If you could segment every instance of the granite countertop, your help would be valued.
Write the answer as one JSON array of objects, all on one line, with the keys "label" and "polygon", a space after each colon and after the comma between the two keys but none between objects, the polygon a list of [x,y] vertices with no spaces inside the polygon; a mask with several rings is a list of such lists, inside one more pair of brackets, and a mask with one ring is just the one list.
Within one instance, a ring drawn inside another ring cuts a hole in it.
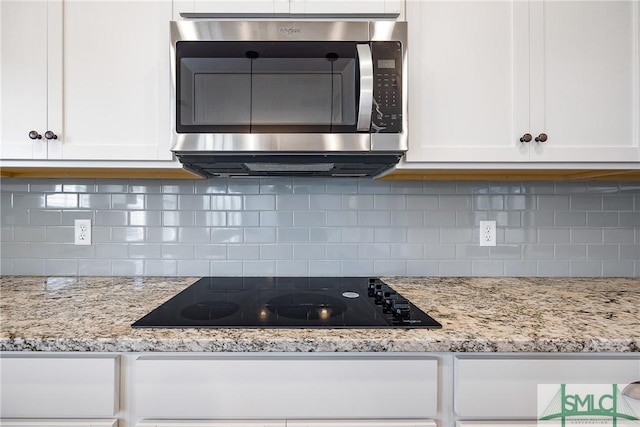
[{"label": "granite countertop", "polygon": [[195,277],[167,278],[85,277],[69,278],[17,276],[0,278],[0,351],[86,351],[107,352],[190,351],[217,352],[382,352],[640,352],[640,279],[513,278],[384,278],[384,280],[443,325],[440,330],[353,329],[131,329],[132,323],[195,281]]}]

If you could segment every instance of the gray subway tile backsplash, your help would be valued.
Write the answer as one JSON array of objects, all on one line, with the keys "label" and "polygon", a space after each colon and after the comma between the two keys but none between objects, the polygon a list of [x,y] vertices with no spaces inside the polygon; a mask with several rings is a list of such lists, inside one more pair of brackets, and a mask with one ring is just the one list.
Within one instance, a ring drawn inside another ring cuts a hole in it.
[{"label": "gray subway tile backsplash", "polygon": [[[78,261],[78,274],[82,276],[108,276],[112,274],[112,262],[99,259],[83,259]],[[176,275],[177,270],[171,270],[168,265],[162,265],[160,269],[154,269],[155,263],[164,263],[161,261],[148,260],[145,264],[145,275],[155,275],[159,276],[166,275],[172,276]],[[158,271],[166,271],[165,273],[157,274]]]},{"label": "gray subway tile backsplash", "polygon": [[587,212],[587,225],[590,227],[619,227],[619,218],[620,214],[617,212]]},{"label": "gray subway tile backsplash", "polygon": [[538,263],[538,275],[542,277],[555,277],[570,276],[570,262],[565,260],[539,260]]},{"label": "gray subway tile backsplash", "polygon": [[[620,227],[627,227],[640,228],[640,211],[637,206],[635,212],[619,212],[619,223]],[[636,199],[636,205],[640,203],[640,200]]]},{"label": "gray subway tile backsplash", "polygon": [[320,243],[341,242],[341,233],[339,229],[330,227],[321,227],[317,228],[309,228],[309,243]]},{"label": "gray subway tile backsplash", "polygon": [[309,266],[305,263],[301,263],[296,261],[284,260],[276,260],[276,276],[309,276]]},{"label": "gray subway tile backsplash", "polygon": [[603,268],[603,276],[634,277],[634,263],[630,261],[602,261]]},{"label": "gray subway tile backsplash", "polygon": [[[538,276],[538,270],[537,261],[531,260],[519,261],[521,260],[514,260],[510,261],[505,261],[505,276]],[[595,275],[599,276],[600,274]]]},{"label": "gray subway tile backsplash", "polygon": [[555,258],[561,260],[586,260],[587,245],[569,244],[555,244]]},{"label": "gray subway tile backsplash", "polygon": [[[463,276],[611,276],[640,277],[640,182],[404,182],[345,179],[272,178],[244,180],[94,180],[12,179],[1,179],[1,275],[176,275],[187,276],[212,275],[307,275],[318,276],[367,275]],[[72,225],[75,219],[92,219],[93,246],[74,246]],[[497,220],[497,247],[479,247],[479,220]]]},{"label": "gray subway tile backsplash", "polygon": [[596,194],[589,195],[576,195],[570,198],[571,204],[570,209],[573,211],[601,211],[603,206],[603,196]]},{"label": "gray subway tile backsplash", "polygon": [[539,195],[538,198],[537,209],[540,211],[568,211],[569,209],[571,197],[564,195]]},{"label": "gray subway tile backsplash", "polygon": [[[72,259],[46,259],[45,262],[45,274],[55,276],[66,276],[73,275],[77,274],[78,268],[78,260]],[[143,274],[141,270],[139,274]]]},{"label": "gray subway tile backsplash", "polygon": [[205,260],[177,260],[178,271],[178,275],[184,276],[186,275],[205,276],[209,274],[209,262]]},{"label": "gray subway tile backsplash", "polygon": [[483,260],[481,261],[472,261],[472,275],[477,276],[504,276],[504,263],[499,261],[489,261]]},{"label": "gray subway tile backsplash", "polygon": [[587,217],[586,212],[571,212],[559,211],[555,213],[554,223],[556,227],[585,227],[587,224]]},{"label": "gray subway tile backsplash", "polygon": [[570,263],[570,273],[572,276],[585,277],[602,276],[602,261],[593,261],[571,260]]}]

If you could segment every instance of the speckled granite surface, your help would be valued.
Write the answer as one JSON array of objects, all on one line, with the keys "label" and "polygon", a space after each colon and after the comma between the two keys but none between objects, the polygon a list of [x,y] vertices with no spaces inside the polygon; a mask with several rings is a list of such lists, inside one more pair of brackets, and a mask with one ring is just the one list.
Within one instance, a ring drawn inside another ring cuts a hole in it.
[{"label": "speckled granite surface", "polygon": [[82,277],[76,278],[4,277],[0,280],[0,351],[101,351],[114,352],[181,351],[292,352],[417,351],[440,352],[640,352],[640,279],[509,278],[385,278],[387,282],[444,325],[441,330],[354,330],[176,329],[131,329],[130,324],[195,281],[198,278],[120,278]]}]

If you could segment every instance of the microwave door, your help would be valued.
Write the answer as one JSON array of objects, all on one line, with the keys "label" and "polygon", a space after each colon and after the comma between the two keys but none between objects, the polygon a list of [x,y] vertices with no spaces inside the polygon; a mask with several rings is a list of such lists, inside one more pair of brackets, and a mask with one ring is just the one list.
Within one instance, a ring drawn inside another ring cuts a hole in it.
[{"label": "microwave door", "polygon": [[371,50],[369,44],[358,44],[356,47],[357,51],[360,75],[360,90],[357,125],[357,131],[363,131],[367,132],[370,130],[373,106],[373,62]]}]

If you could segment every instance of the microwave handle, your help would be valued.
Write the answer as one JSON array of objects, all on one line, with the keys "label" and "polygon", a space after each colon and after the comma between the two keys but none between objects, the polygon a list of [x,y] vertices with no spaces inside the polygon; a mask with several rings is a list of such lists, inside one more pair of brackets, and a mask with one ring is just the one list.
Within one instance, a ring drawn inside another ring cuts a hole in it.
[{"label": "microwave handle", "polygon": [[360,74],[360,91],[357,126],[357,131],[370,131],[373,103],[373,61],[371,51],[369,44],[356,44]]}]

